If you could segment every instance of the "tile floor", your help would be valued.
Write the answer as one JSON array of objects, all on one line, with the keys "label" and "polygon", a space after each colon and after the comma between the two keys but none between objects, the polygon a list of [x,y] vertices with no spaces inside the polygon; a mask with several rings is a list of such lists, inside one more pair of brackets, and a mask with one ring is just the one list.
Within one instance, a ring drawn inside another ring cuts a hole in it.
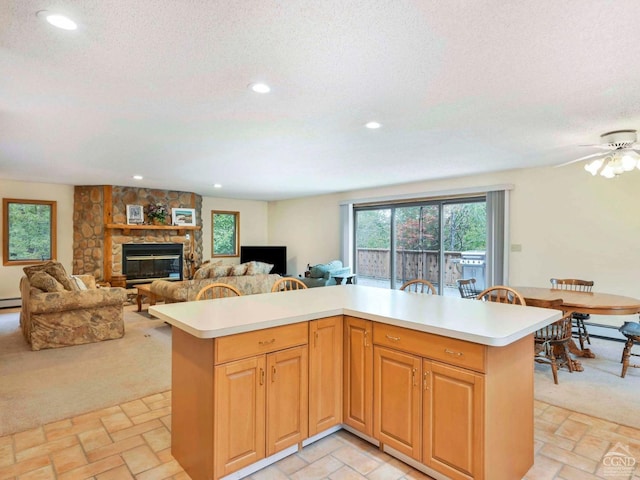
[{"label": "tile floor", "polygon": [[[124,480],[130,479],[149,480],[190,480],[170,452],[171,392],[165,392],[0,438],[0,479],[23,480],[63,479]],[[524,478],[528,480],[560,479],[565,480],[615,479],[640,480],[640,465],[632,466],[632,474],[607,471],[602,458],[619,443],[630,451],[640,464],[640,431],[539,402],[535,404],[535,464]],[[332,479],[410,480],[431,478],[381,452],[375,447],[344,431],[340,431],[306,447],[300,452],[254,474],[252,480],[299,480]]]}]

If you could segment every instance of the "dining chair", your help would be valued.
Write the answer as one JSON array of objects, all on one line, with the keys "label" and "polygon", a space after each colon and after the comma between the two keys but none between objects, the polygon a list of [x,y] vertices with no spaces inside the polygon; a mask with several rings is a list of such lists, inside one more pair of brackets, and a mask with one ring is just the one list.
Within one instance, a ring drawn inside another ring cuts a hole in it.
[{"label": "dining chair", "polygon": [[[575,279],[564,279],[550,278],[552,289],[582,292],[591,292],[594,284],[594,282],[585,280]],[[572,335],[579,340],[581,350],[584,350],[584,342],[591,344],[589,335],[586,326],[584,322],[590,318],[590,314],[580,313],[573,313],[572,318]]]},{"label": "dining chair", "polygon": [[[558,384],[558,369],[566,365],[570,373],[574,371],[574,362],[570,356],[569,348],[569,344],[572,334],[571,312],[565,312],[561,319],[534,332],[534,361],[538,363],[550,364],[554,381],[554,384]],[[527,305],[528,306],[561,310],[562,299],[547,300],[537,299],[529,299]]]},{"label": "dining chair", "polygon": [[399,290],[415,293],[437,294],[437,291],[433,284],[427,280],[421,279],[415,279],[406,282],[401,286]]},{"label": "dining chair", "polygon": [[289,291],[291,290],[306,289],[308,288],[302,281],[292,277],[285,277],[276,281],[273,286],[271,292]]},{"label": "dining chair", "polygon": [[526,306],[527,305],[524,297],[513,288],[501,285],[497,285],[486,289],[476,296],[477,300],[500,303],[506,303]]},{"label": "dining chair", "polygon": [[195,300],[202,300],[224,298],[229,297],[242,296],[242,293],[234,286],[222,283],[214,283],[207,285],[200,290],[196,296]]},{"label": "dining chair", "polygon": [[621,377],[624,378],[626,374],[628,367],[636,368],[640,368],[640,365],[630,363],[630,356],[636,356],[640,357],[640,353],[632,353],[631,350],[634,344],[640,344],[640,323],[636,322],[625,322],[623,326],[618,329],[627,339],[624,347],[621,361],[622,365]]},{"label": "dining chair", "polygon": [[462,298],[475,299],[480,292],[480,291],[476,289],[476,278],[470,278],[468,279],[459,279],[456,281],[458,289]]}]

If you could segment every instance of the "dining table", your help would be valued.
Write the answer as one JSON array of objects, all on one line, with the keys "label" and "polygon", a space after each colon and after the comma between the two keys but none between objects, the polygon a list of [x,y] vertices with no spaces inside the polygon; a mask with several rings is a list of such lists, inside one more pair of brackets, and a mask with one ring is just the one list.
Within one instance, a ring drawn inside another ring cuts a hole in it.
[{"label": "dining table", "polygon": [[[640,313],[640,299],[621,295],[597,292],[583,292],[550,288],[522,286],[514,286],[513,288],[521,294],[527,303],[533,303],[537,300],[550,301],[561,299],[559,308],[565,312],[580,313],[596,315],[630,315]],[[578,357],[591,358],[596,357],[588,348],[580,349],[572,339],[569,343],[569,351]]]}]

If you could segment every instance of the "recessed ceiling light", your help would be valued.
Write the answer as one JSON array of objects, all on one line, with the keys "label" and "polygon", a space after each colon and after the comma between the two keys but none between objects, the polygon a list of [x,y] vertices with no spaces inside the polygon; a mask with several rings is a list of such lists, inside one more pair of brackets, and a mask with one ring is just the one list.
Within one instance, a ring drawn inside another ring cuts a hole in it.
[{"label": "recessed ceiling light", "polygon": [[271,88],[267,85],[263,83],[253,83],[249,85],[249,86],[251,90],[257,93],[269,93]]},{"label": "recessed ceiling light", "polygon": [[222,185],[217,183],[213,185],[213,187],[218,189],[223,187],[222,186]]},{"label": "recessed ceiling light", "polygon": [[136,180],[142,180],[143,178],[143,176],[139,175],[133,175],[133,179]]},{"label": "recessed ceiling light", "polygon": [[381,125],[380,123],[375,121],[372,121],[365,124],[365,127],[369,129],[377,129],[381,127]]},{"label": "recessed ceiling light", "polygon": [[59,28],[66,30],[77,30],[77,24],[73,21],[67,17],[59,14],[52,13],[43,9],[42,11],[37,12],[37,16],[46,20],[50,24]]}]

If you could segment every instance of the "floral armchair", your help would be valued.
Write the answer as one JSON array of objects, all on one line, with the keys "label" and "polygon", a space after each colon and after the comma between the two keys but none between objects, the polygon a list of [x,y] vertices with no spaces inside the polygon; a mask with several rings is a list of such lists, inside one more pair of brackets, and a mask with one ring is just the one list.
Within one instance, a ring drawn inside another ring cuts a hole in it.
[{"label": "floral armchair", "polygon": [[33,350],[62,347],[118,338],[124,336],[124,312],[123,307],[126,300],[126,290],[118,287],[97,288],[94,277],[90,275],[68,276],[61,264],[54,262],[45,263],[23,268],[26,274],[20,281],[22,304],[20,322],[24,337]]}]

